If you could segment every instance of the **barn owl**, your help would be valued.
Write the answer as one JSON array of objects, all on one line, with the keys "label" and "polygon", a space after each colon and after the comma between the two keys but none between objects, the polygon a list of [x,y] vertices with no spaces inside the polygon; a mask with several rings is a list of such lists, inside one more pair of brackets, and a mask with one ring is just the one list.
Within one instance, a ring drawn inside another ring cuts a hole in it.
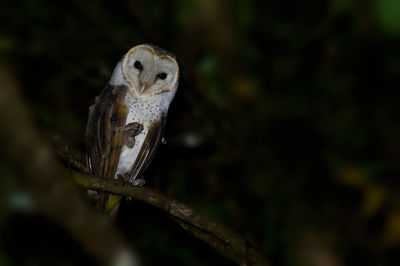
[{"label": "barn owl", "polygon": [[[144,185],[143,173],[153,158],[159,144],[163,139],[163,130],[170,104],[174,97],[178,87],[179,67],[174,55],[156,46],[148,44],[143,44],[131,48],[116,65],[111,78],[104,89],[89,109],[89,115],[86,132],[87,163],[90,171],[101,178],[122,179],[135,185]],[[104,192],[99,192],[99,207],[107,212],[119,205],[119,197],[110,195]]]}]

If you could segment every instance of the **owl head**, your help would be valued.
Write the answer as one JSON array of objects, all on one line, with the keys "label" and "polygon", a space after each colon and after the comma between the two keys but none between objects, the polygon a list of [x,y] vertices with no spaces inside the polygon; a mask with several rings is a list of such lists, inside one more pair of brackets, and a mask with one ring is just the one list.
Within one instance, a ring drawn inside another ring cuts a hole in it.
[{"label": "owl head", "polygon": [[123,77],[125,80],[136,93],[138,95],[142,97],[147,97],[168,92],[173,92],[177,89],[179,74],[179,67],[175,57],[172,53],[166,51],[156,46],[148,44],[143,44],[131,48],[123,58],[121,67]]}]

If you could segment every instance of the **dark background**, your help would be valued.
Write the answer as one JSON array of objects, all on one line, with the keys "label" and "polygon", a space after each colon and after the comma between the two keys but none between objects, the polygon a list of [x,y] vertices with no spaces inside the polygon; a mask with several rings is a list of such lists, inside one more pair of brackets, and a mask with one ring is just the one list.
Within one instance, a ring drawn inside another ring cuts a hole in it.
[{"label": "dark background", "polygon": [[[175,53],[181,68],[180,88],[170,110],[165,135],[169,145],[162,145],[146,176],[146,184],[233,228],[266,254],[273,265],[397,265],[400,245],[400,147],[398,118],[400,62],[400,2],[396,0],[335,0],[271,1],[225,0],[77,1],[24,0],[3,3],[0,12],[0,53],[17,75],[37,126],[44,135],[57,134],[82,151],[88,108],[107,82],[117,62],[133,46],[147,41]],[[123,203],[117,221],[119,228],[142,257],[146,265],[232,265],[209,247],[188,234],[158,210],[140,202]],[[17,211],[0,216],[1,237],[0,265],[89,265],[92,261],[65,232],[54,224],[34,214]],[[23,197],[12,198],[13,206],[24,204]]]}]

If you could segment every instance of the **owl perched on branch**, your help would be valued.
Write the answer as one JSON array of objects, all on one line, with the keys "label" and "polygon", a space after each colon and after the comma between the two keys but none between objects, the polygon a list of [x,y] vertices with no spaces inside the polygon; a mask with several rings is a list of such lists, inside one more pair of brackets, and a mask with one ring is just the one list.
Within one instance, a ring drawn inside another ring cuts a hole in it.
[{"label": "owl perched on branch", "polygon": [[[143,173],[150,163],[162,139],[164,125],[170,104],[174,97],[178,87],[179,67],[174,55],[156,46],[148,44],[143,44],[131,48],[115,67],[111,78],[100,95],[96,97],[95,102],[89,109],[89,117],[86,132],[86,145],[88,166],[91,172],[99,177],[116,179],[121,178],[135,185],[144,185]],[[104,192],[99,192],[99,207],[107,212],[119,205],[120,197],[110,195]]]}]

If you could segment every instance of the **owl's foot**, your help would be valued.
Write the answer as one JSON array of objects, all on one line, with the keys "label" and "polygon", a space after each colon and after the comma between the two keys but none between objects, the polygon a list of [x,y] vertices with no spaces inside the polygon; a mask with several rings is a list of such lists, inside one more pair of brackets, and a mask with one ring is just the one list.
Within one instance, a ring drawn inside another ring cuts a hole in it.
[{"label": "owl's foot", "polygon": [[136,179],[130,182],[135,186],[143,186],[145,184],[145,180],[141,178],[140,179]]},{"label": "owl's foot", "polygon": [[125,186],[127,182],[135,186],[142,186],[146,183],[145,182],[143,175],[141,178],[137,178],[133,180],[131,180],[131,178],[128,173],[127,173],[123,175],[119,174],[117,175],[118,179],[117,177],[118,180],[123,180],[123,186]]},{"label": "owl's foot", "polygon": [[122,180],[123,182],[123,186],[125,186],[127,182],[128,180],[129,182],[129,177],[126,173],[125,175],[118,174],[116,179],[118,180]]}]

